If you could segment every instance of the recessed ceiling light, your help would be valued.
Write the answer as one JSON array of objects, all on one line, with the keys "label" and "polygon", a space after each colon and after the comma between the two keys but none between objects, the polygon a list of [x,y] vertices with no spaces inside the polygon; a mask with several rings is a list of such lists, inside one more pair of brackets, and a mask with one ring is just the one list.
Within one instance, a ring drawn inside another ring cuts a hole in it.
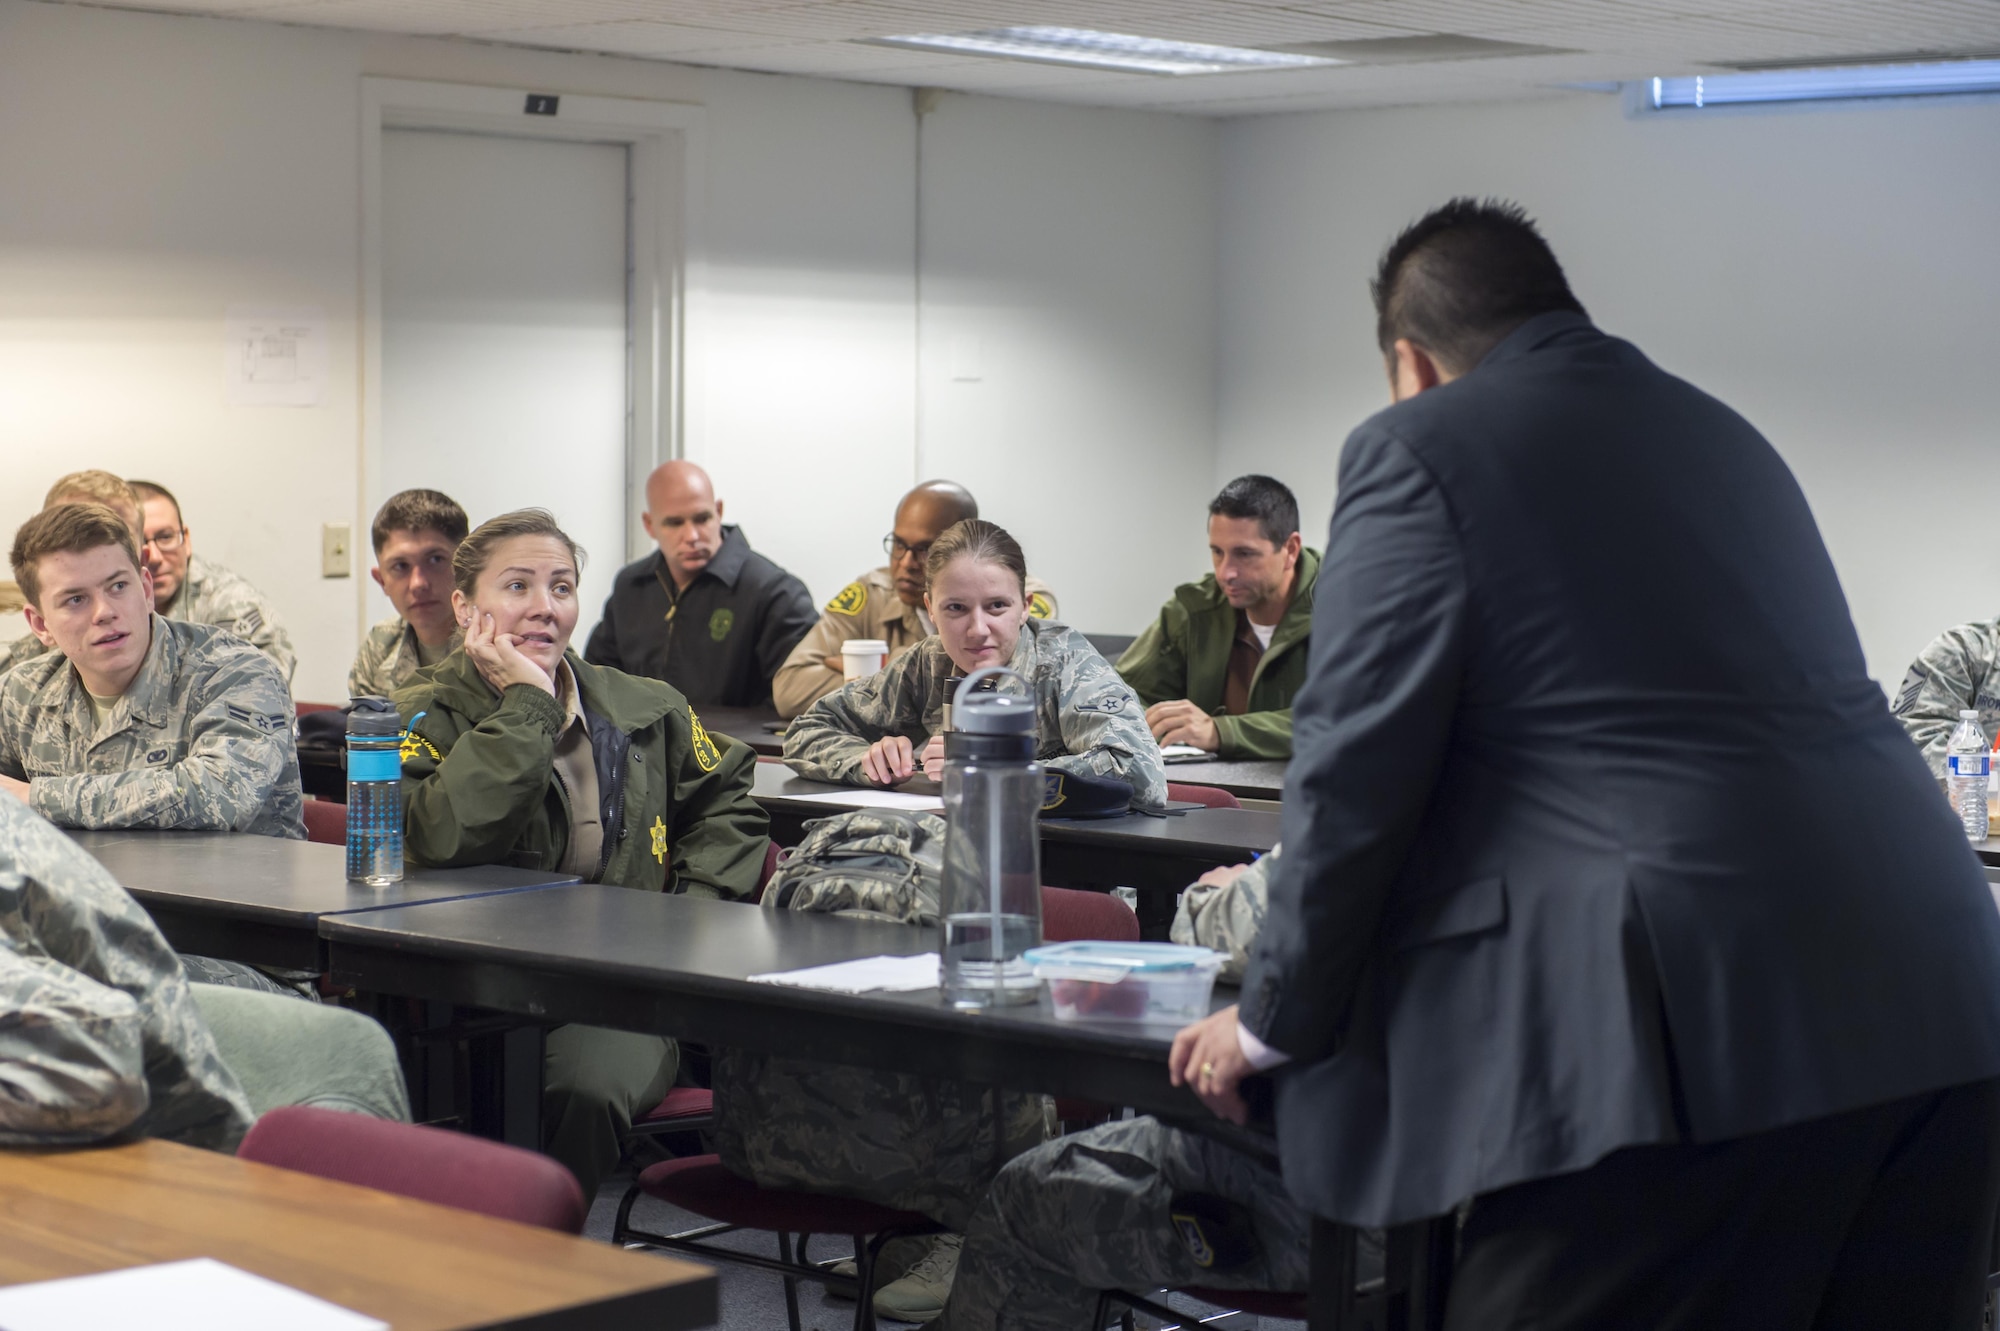
[{"label": "recessed ceiling light", "polygon": [[870,44],[1120,71],[1174,76],[1242,71],[1294,69],[1338,65],[1348,61],[1304,54],[1185,42],[1057,26],[1023,26],[952,34],[906,34],[864,39]]},{"label": "recessed ceiling light", "polygon": [[1697,109],[1717,106],[1850,99],[1905,97],[2000,92],[2000,60],[1962,60],[1944,62],[1777,70],[1711,75],[1653,78],[1647,88],[1653,109]]}]

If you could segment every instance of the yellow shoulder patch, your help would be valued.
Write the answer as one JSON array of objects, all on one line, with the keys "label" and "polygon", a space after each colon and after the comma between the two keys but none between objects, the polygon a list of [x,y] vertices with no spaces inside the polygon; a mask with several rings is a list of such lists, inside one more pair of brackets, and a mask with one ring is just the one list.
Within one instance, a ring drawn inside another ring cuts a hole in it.
[{"label": "yellow shoulder patch", "polygon": [[854,582],[849,584],[828,603],[826,610],[848,616],[857,616],[867,604],[867,589],[861,582]]},{"label": "yellow shoulder patch", "polygon": [[697,765],[705,772],[714,772],[720,765],[720,752],[691,707],[688,712],[692,735],[692,752]]},{"label": "yellow shoulder patch", "polygon": [[1029,617],[1045,620],[1051,618],[1054,612],[1054,606],[1047,594],[1036,592],[1029,598],[1027,613]]},{"label": "yellow shoulder patch", "polygon": [[406,729],[400,735],[399,757],[402,762],[408,762],[426,753],[434,762],[442,762],[442,755],[438,748],[427,738],[413,731]]}]

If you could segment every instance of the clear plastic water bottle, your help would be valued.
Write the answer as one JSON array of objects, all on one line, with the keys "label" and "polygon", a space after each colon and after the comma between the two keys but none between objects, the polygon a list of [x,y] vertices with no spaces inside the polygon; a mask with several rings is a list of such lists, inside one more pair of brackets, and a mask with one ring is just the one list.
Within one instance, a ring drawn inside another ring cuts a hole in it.
[{"label": "clear plastic water bottle", "polygon": [[400,737],[403,726],[393,705],[384,697],[353,698],[348,711],[347,742],[347,797],[346,857],[348,881],[380,887],[399,883],[403,877],[403,813],[400,794]]},{"label": "clear plastic water bottle", "polygon": [[[990,668],[972,673],[957,689],[951,708],[952,730],[947,734],[942,790],[947,828],[941,888],[943,990],[955,1008],[982,1008],[1035,1002],[1040,986],[1023,954],[1042,943],[1038,819],[1044,791],[1043,769],[1036,759],[1036,706],[1028,682],[1010,670]],[[979,692],[982,682],[1014,680],[1021,692]]]},{"label": "clear plastic water bottle", "polygon": [[1946,765],[1947,788],[1951,802],[1969,839],[1983,842],[1989,835],[1988,781],[1991,761],[1990,743],[1979,725],[1979,712],[1975,709],[1960,710],[1960,719],[1948,742]]}]

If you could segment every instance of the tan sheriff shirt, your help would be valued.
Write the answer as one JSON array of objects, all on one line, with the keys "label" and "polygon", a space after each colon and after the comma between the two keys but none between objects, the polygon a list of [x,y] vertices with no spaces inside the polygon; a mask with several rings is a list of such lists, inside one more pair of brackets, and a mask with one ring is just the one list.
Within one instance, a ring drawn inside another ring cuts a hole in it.
[{"label": "tan sheriff shirt", "polygon": [[555,746],[554,767],[569,797],[571,827],[567,850],[558,871],[575,874],[589,883],[596,881],[603,845],[599,786],[595,767],[594,752],[587,724],[581,712],[579,691],[571,667],[565,661],[561,664],[556,682],[558,703],[565,709],[565,724]]},{"label": "tan sheriff shirt", "polygon": [[[869,571],[843,589],[824,608],[817,623],[795,647],[773,679],[773,697],[779,716],[789,719],[799,715],[820,698],[845,683],[841,670],[826,667],[826,657],[839,657],[844,643],[857,639],[881,639],[889,645],[885,666],[934,632],[920,606],[907,606],[897,597],[891,570],[887,566]],[[1026,581],[1030,617],[1046,620],[1058,617],[1056,596],[1048,586],[1030,574]]]}]

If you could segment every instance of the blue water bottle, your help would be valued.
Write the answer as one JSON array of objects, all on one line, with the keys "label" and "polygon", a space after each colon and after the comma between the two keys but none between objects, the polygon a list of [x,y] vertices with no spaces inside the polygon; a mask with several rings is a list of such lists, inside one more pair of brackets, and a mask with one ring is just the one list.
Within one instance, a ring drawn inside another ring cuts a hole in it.
[{"label": "blue water bottle", "polygon": [[397,884],[403,879],[403,814],[400,793],[400,748],[402,725],[396,710],[387,698],[371,696],[352,699],[348,712],[347,741],[347,807],[346,852],[348,881],[379,887]]}]

